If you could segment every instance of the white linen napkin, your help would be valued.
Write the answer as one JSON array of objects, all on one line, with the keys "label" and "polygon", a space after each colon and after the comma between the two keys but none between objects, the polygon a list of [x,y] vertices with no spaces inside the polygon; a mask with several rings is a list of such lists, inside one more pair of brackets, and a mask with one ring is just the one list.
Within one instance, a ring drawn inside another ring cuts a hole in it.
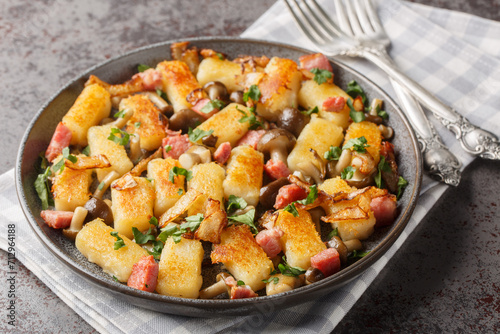
[{"label": "white linen napkin", "polygon": [[[340,289],[317,300],[286,309],[266,310],[256,310],[247,316],[228,318],[194,318],[161,314],[123,303],[105,291],[99,290],[60,264],[40,243],[28,225],[17,201],[14,183],[14,171],[10,171],[0,176],[0,225],[5,232],[8,224],[16,224],[16,257],[77,313],[101,333],[150,333],[174,331],[178,333],[250,332],[315,333],[327,333],[331,332],[371,283],[446,189],[448,187],[425,178],[422,194],[411,220],[397,241],[380,260],[354,281]],[[497,93],[500,85],[500,61],[494,57],[500,57],[500,23],[478,18],[470,15],[392,0],[379,2],[379,12],[386,30],[392,41],[391,55],[406,73],[471,120],[475,124],[499,135],[500,115],[495,109],[500,105],[500,98]],[[296,27],[282,2],[277,2],[242,35],[248,37],[286,42],[315,50],[313,46]],[[349,59],[341,60],[372,79],[394,97],[394,93],[384,74],[366,61]],[[465,167],[474,159],[463,152],[451,134],[436,125],[443,140],[462,161]],[[0,248],[7,250],[6,232],[0,235]],[[326,0],[320,2],[329,8]]]}]

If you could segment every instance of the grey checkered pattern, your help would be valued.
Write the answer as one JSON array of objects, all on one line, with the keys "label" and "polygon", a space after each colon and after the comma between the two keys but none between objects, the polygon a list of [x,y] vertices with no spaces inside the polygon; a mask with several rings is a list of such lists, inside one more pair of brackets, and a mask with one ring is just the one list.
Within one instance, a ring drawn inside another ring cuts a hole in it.
[{"label": "grey checkered pattern", "polygon": [[[337,291],[318,300],[287,309],[279,309],[271,306],[267,309],[256,310],[245,317],[200,319],[160,314],[120,302],[104,291],[96,294],[94,288],[58,263],[45,249],[35,237],[26,222],[16,199],[13,174],[12,170],[0,177],[0,223],[3,231],[8,223],[15,223],[17,227],[17,255],[19,260],[36,275],[65,302],[101,333],[152,333],[159,332],[194,333],[238,333],[261,332],[306,333],[329,333],[359,298],[433,205],[448,187],[425,178],[420,199],[412,218],[400,237],[384,256],[360,277]],[[392,41],[391,55],[405,72],[473,122],[499,135],[500,115],[495,110],[500,104],[500,61],[494,57],[500,57],[500,24],[469,15],[391,0],[379,1],[379,14]],[[244,37],[282,41],[311,49],[315,48],[295,26],[283,3],[279,1],[244,33]],[[369,77],[394,96],[392,88],[385,75],[365,61],[350,59],[340,60]],[[436,124],[444,141],[466,166],[474,158],[463,153],[451,134]],[[0,247],[6,250],[6,241],[3,233],[0,237]],[[320,1],[327,9],[331,10],[331,1]]]}]

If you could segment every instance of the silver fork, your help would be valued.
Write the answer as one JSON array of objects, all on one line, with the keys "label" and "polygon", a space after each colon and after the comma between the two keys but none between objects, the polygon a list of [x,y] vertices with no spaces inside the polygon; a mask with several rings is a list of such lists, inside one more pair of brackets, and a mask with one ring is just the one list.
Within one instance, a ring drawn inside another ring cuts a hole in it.
[{"label": "silver fork", "polygon": [[[362,57],[375,64],[400,84],[430,110],[437,119],[447,128],[454,133],[466,152],[487,159],[500,160],[500,144],[498,139],[494,134],[473,125],[464,117],[443,103],[417,83],[408,77],[396,67],[386,52],[386,47],[390,41],[383,41],[385,33],[379,22],[373,24],[369,19],[368,11],[375,13],[369,0],[363,0],[363,4],[358,0],[352,0],[346,1],[346,8],[351,12],[351,16],[347,22],[351,27],[355,37],[350,36],[344,32],[314,0],[284,0],[293,17],[303,32],[318,48],[324,54],[331,57],[341,55],[353,57]],[[341,2],[336,0],[337,8],[343,9]]]},{"label": "silver fork", "polygon": [[[437,180],[453,186],[458,186],[461,177],[461,173],[460,169],[462,165],[458,158],[446,147],[432,125],[428,120],[419,103],[397,82],[394,79],[390,78],[391,83],[397,95],[401,105],[406,112],[419,141],[424,163],[424,167],[431,177]],[[356,38],[367,43],[375,43],[375,45],[383,45],[386,49],[390,44],[390,40],[382,26],[374,9],[369,1],[365,1],[363,8],[359,1],[351,2],[347,0],[345,8],[347,13],[343,10],[342,4],[340,0],[335,0],[337,19],[339,25],[343,32],[353,38]],[[386,52],[382,55],[390,62],[390,59]]]}]

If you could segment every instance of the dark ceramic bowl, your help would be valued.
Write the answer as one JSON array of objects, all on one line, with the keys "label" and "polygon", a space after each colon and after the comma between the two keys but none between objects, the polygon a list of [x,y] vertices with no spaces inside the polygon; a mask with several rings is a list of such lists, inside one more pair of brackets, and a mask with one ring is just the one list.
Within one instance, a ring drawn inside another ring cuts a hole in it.
[{"label": "dark ceramic bowl", "polygon": [[[251,314],[256,311],[288,307],[320,297],[336,289],[350,281],[367,269],[393,244],[408,222],[416,204],[421,184],[422,164],[417,142],[408,122],[397,105],[379,88],[372,82],[357,72],[342,64],[332,61],[334,70],[336,84],[345,88],[348,82],[355,80],[364,88],[368,96],[380,98],[385,101],[385,108],[390,115],[388,123],[395,131],[393,142],[399,151],[398,160],[400,173],[410,182],[398,204],[399,214],[397,220],[392,226],[377,231],[365,244],[370,253],[359,261],[322,281],[281,294],[241,300],[195,300],[171,297],[136,290],[116,282],[96,265],[87,261],[79,252],[73,243],[64,237],[60,231],[49,228],[40,217],[41,205],[33,184],[37,176],[38,154],[46,149],[56,126],[81,92],[89,75],[93,74],[108,82],[115,83],[126,81],[135,73],[138,64],[147,64],[153,66],[159,62],[169,58],[170,52],[169,46],[175,40],[142,48],[110,60],[90,69],[66,85],[36,113],[24,136],[19,150],[16,167],[16,184],[19,201],[31,227],[37,236],[53,255],[83,278],[123,300],[132,304],[160,312],[191,316],[232,315]],[[312,52],[310,51],[282,44],[253,40],[226,38],[202,38],[190,40],[191,44],[200,48],[209,48],[225,53],[231,59],[241,55],[261,55],[285,57],[298,61],[298,57]]]}]

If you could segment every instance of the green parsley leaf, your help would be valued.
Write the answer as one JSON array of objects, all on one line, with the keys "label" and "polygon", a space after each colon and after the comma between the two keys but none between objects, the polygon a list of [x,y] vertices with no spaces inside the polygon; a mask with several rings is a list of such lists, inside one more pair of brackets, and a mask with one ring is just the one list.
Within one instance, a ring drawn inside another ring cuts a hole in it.
[{"label": "green parsley leaf", "polygon": [[342,148],[342,150],[353,148],[352,149],[352,150],[360,153],[365,153],[366,151],[366,147],[370,147],[371,146],[367,144],[367,139],[363,135],[362,137],[350,139]]},{"label": "green parsley leaf", "polygon": [[325,159],[330,161],[335,160],[339,160],[340,157],[342,152],[341,148],[339,147],[330,146],[329,150],[324,153],[324,157]]},{"label": "green parsley leaf", "polygon": [[356,170],[355,168],[351,166],[347,166],[341,173],[341,178],[347,180],[351,179],[353,177],[354,173]]},{"label": "green parsley leaf", "polygon": [[90,156],[90,148],[91,147],[87,146],[82,150],[82,154],[87,155],[85,156]]},{"label": "green parsley leaf", "polygon": [[359,111],[359,112],[354,109],[352,102],[349,98],[346,102],[350,109],[350,117],[353,121],[357,123],[361,122],[365,120],[365,115],[363,112]]},{"label": "green parsley leaf", "polygon": [[121,110],[113,115],[116,118],[124,118],[125,114],[126,114],[126,110],[124,109],[122,110]]},{"label": "green parsley leaf", "polygon": [[168,153],[172,148],[172,146],[170,145],[168,145],[164,147],[165,152]]},{"label": "green parsley leaf", "polygon": [[385,110],[381,110],[380,106],[378,104],[376,108],[377,115],[381,117],[385,120],[389,117],[386,111]]},{"label": "green parsley leaf", "polygon": [[235,196],[236,195],[230,195],[226,204],[226,212],[233,212],[239,209],[244,209],[247,207],[247,203],[243,198]]},{"label": "green parsley leaf", "polygon": [[182,195],[183,193],[184,192],[182,188],[179,188],[177,192],[178,195]]},{"label": "green parsley leaf", "polygon": [[290,213],[295,217],[298,217],[299,215],[299,214],[296,208],[294,203],[291,203],[287,205],[283,210]]},{"label": "green parsley leaf", "polygon": [[[124,146],[128,144],[130,140],[130,134],[117,128],[111,128],[111,132],[108,138],[107,139],[112,141],[117,144]],[[116,136],[117,134],[121,135],[121,137]]]},{"label": "green parsley leaf", "polygon": [[392,171],[392,170],[390,166],[383,155],[381,155],[379,164],[378,165],[378,171],[376,176],[375,174],[374,180],[378,188],[383,188],[384,186],[382,176],[382,172],[386,172],[388,173]]},{"label": "green parsley leaf", "polygon": [[404,190],[408,184],[408,180],[407,182],[402,176],[400,176],[397,184],[398,188],[397,198],[398,200],[401,196]]},{"label": "green parsley leaf", "polygon": [[315,106],[315,107],[306,111],[301,111],[302,114],[310,116],[311,114],[316,113],[316,114],[319,113],[319,110],[317,106]]},{"label": "green parsley leaf", "polygon": [[52,205],[52,201],[49,183],[48,182],[48,178],[51,174],[51,170],[50,167],[46,167],[44,173],[38,175],[34,183],[34,186],[37,193],[42,203],[42,210],[46,210],[50,204],[51,205]]},{"label": "green parsley leaf", "polygon": [[237,281],[237,286],[244,286],[245,285],[244,281],[240,280]]},{"label": "green parsley leaf", "polygon": [[296,277],[301,275],[305,273],[307,271],[300,268],[290,266],[287,262],[285,256],[283,256],[282,259],[284,263],[279,263],[278,268],[283,275],[292,277]]},{"label": "green parsley leaf", "polygon": [[346,93],[352,97],[354,100],[357,96],[361,96],[363,104],[366,105],[367,101],[367,99],[366,95],[364,91],[359,85],[356,81],[352,80],[354,81],[349,82],[347,86]]},{"label": "green parsley leaf", "polygon": [[218,60],[223,60],[226,58],[220,53],[216,53],[216,56],[220,59]]},{"label": "green parsley leaf", "polygon": [[100,183],[97,188],[99,189],[97,190],[102,190],[104,188],[105,182],[104,181],[100,182]]},{"label": "green parsley leaf", "polygon": [[41,170],[45,170],[49,165],[49,163],[45,156],[45,152],[47,151],[44,151],[40,153],[39,156],[41,159],[41,161],[40,166]]},{"label": "green parsley leaf", "polygon": [[150,224],[156,226],[158,226],[158,219],[156,217],[152,216],[149,221]]},{"label": "green parsley leaf", "polygon": [[205,131],[197,128],[193,130],[194,129],[189,128],[188,131],[188,136],[190,141],[194,143],[195,143],[201,139],[209,136],[215,131],[211,129],[209,131]]},{"label": "green parsley leaf", "polygon": [[135,128],[140,128],[141,124],[141,122],[135,122],[134,124]]},{"label": "green parsley leaf", "polygon": [[149,250],[147,250],[149,255],[153,255],[155,259],[160,259],[164,244],[162,241],[158,240],[157,240],[153,242],[153,247],[151,251]]},{"label": "green parsley leaf", "polygon": [[318,190],[317,185],[313,185],[309,187],[309,191],[310,190],[306,199],[296,201],[297,203],[305,205],[311,204],[317,199],[318,195]]},{"label": "green parsley leaf", "polygon": [[250,99],[255,102],[258,102],[261,96],[261,93],[259,87],[256,85],[251,85],[248,90],[248,91],[243,94],[243,101],[246,102]]},{"label": "green parsley leaf", "polygon": [[125,246],[126,246],[123,239],[118,235],[118,232],[114,231],[109,233],[117,239],[114,244],[114,250],[117,250]]},{"label": "green parsley leaf", "polygon": [[185,169],[181,167],[174,166],[169,172],[169,181],[173,183],[175,182],[174,177],[177,176],[182,175],[186,177],[186,181],[188,181],[192,179],[192,172]]},{"label": "green parsley leaf", "polygon": [[138,72],[143,72],[151,68],[150,66],[143,64],[139,64],[137,67]]},{"label": "green parsley leaf", "polygon": [[313,68],[309,71],[314,74],[314,76],[313,80],[319,85],[320,85],[328,81],[328,79],[332,78],[333,76],[332,72],[330,72],[330,71],[317,68]]},{"label": "green parsley leaf", "polygon": [[241,215],[235,216],[229,216],[228,219],[233,222],[231,223],[237,222],[242,223],[249,226],[254,234],[258,233],[258,230],[254,223],[255,213],[255,209],[252,209],[247,212]]},{"label": "green parsley leaf", "polygon": [[226,105],[220,100],[216,99],[210,101],[201,108],[201,110],[202,112],[207,114],[210,113],[215,110],[220,110]]},{"label": "green parsley leaf", "polygon": [[352,250],[354,251],[350,254],[348,256],[349,259],[357,259],[362,258],[370,253],[370,251],[364,252],[359,252],[355,250]]},{"label": "green parsley leaf", "polygon": [[112,276],[114,281],[119,282],[120,282],[116,276],[114,275]]},{"label": "green parsley leaf", "polygon": [[249,108],[250,112],[250,116],[244,111],[240,109],[239,109],[237,105],[236,108],[239,112],[243,114],[244,116],[238,120],[241,123],[248,122],[250,125],[249,129],[254,130],[258,128],[263,126],[262,122],[258,120],[257,116],[254,113],[254,108]]},{"label": "green parsley leaf", "polygon": [[135,227],[132,227],[132,231],[134,236],[135,242],[140,245],[148,243],[149,241],[153,241],[157,238],[152,234],[151,227],[148,230],[145,234],[144,234]]},{"label": "green parsley leaf", "polygon": [[57,163],[52,166],[52,169],[54,173],[57,173],[59,171],[61,174],[64,169],[64,158],[61,158]]},{"label": "green parsley leaf", "polygon": [[171,225],[161,229],[161,233],[158,235],[158,239],[164,242],[166,241],[168,237],[172,237],[175,243],[180,243],[182,234],[187,233],[192,233],[196,231],[200,225],[204,218],[203,214],[200,213],[196,215],[190,216],[185,218],[186,222],[178,226],[176,225]]},{"label": "green parsley leaf", "polygon": [[327,239],[330,240],[335,236],[338,236],[338,228],[334,228],[327,236]]},{"label": "green parsley leaf", "polygon": [[265,284],[270,283],[277,284],[279,281],[279,277],[273,276],[275,277],[271,277],[268,279],[263,279],[262,282],[267,283]]},{"label": "green parsley leaf", "polygon": [[166,101],[168,101],[168,97],[167,97],[166,93],[159,89],[156,89],[156,91],[157,95],[158,95],[163,99]]}]

